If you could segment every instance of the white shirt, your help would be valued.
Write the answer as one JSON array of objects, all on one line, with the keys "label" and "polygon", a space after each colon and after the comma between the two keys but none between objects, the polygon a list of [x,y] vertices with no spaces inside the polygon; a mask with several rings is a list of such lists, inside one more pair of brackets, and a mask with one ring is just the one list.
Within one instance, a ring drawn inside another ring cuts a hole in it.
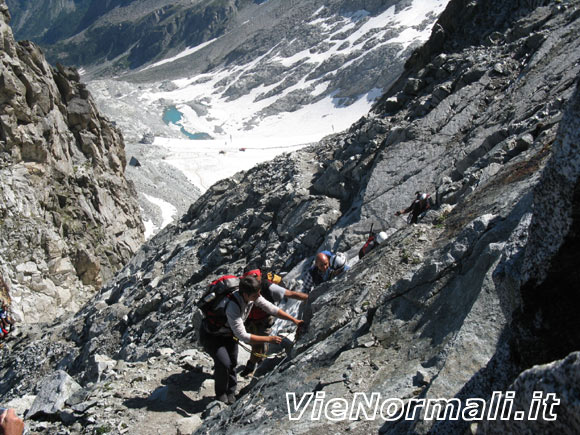
[{"label": "white shirt", "polygon": [[226,313],[229,327],[237,338],[245,343],[250,344],[250,335],[246,330],[244,323],[254,305],[270,315],[276,316],[279,310],[279,308],[265,299],[261,294],[255,301],[246,303],[239,291],[235,291],[232,296],[237,300],[235,301],[231,301],[227,304]]}]

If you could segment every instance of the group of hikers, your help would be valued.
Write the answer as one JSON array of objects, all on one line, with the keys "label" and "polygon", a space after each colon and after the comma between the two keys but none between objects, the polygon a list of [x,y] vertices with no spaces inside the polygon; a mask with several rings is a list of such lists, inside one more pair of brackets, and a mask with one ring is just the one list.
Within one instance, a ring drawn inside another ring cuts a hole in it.
[{"label": "group of hikers", "polygon": [[[245,377],[252,375],[261,361],[267,357],[268,343],[281,345],[288,353],[293,344],[288,338],[270,334],[276,317],[293,323],[300,329],[305,321],[296,318],[275,305],[285,299],[293,299],[302,302],[307,301],[310,293],[315,286],[328,281],[349,270],[346,254],[338,252],[322,251],[315,256],[314,263],[306,272],[301,290],[297,292],[289,290],[281,277],[272,273],[264,273],[258,263],[248,264],[244,269],[242,276],[226,275],[212,282],[207,290],[197,304],[204,315],[200,329],[200,342],[206,352],[214,359],[215,399],[230,405],[236,400],[238,347],[239,341],[251,346],[250,357],[240,374]],[[418,219],[430,208],[431,202],[428,194],[416,192],[416,197],[410,206],[394,213],[398,216],[410,212],[410,223],[417,223]],[[387,233],[381,232],[375,235],[371,229],[371,234],[358,254],[360,259],[387,239]]]},{"label": "group of hikers", "polygon": [[238,342],[251,345],[250,358],[241,372],[241,376],[251,376],[260,362],[266,357],[269,343],[281,345],[288,353],[293,343],[287,338],[271,334],[275,318],[291,321],[299,328],[304,324],[303,320],[298,319],[275,305],[285,299],[293,299],[304,303],[308,298],[308,294],[314,286],[331,279],[348,269],[345,255],[341,253],[333,254],[327,250],[317,254],[314,264],[308,271],[300,292],[289,290],[281,277],[272,273],[264,273],[258,264],[249,264],[245,268],[242,276],[226,275],[212,282],[198,304],[204,314],[200,329],[200,342],[204,349],[214,360],[215,395],[217,400],[229,404],[235,401],[237,377]]},{"label": "group of hikers", "polygon": [[[300,328],[304,325],[304,321],[293,316],[275,305],[286,299],[292,299],[302,302],[307,301],[313,288],[336,277],[349,270],[346,254],[338,252],[322,251],[315,256],[314,263],[307,271],[300,291],[289,290],[282,277],[273,273],[263,273],[260,263],[247,264],[241,277],[226,275],[212,282],[198,303],[204,315],[200,329],[200,342],[207,353],[214,359],[215,399],[230,405],[236,400],[237,376],[238,343],[245,343],[251,346],[249,359],[240,374],[245,377],[252,375],[259,363],[267,357],[269,343],[280,345],[288,354],[293,344],[288,338],[270,334],[276,317],[291,322]],[[18,417],[13,409],[0,408],[0,435],[22,435],[24,428],[23,420]],[[416,197],[409,207],[395,212],[396,217],[410,212],[408,223],[416,223],[431,207],[431,200],[428,194],[416,192]],[[4,340],[11,333],[14,323],[6,303],[2,301],[0,311],[0,340]],[[373,233],[371,228],[370,235],[358,254],[359,260],[386,240],[388,235],[384,232]],[[0,341],[0,348],[4,344]]]}]

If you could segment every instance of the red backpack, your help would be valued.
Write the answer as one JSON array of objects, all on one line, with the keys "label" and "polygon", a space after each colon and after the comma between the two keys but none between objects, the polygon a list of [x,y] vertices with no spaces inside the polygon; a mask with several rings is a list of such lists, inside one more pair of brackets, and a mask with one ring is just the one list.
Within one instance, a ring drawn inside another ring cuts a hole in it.
[{"label": "red backpack", "polygon": [[358,255],[360,260],[361,259],[376,246],[375,236],[373,232],[369,237],[364,245],[359,251]]}]

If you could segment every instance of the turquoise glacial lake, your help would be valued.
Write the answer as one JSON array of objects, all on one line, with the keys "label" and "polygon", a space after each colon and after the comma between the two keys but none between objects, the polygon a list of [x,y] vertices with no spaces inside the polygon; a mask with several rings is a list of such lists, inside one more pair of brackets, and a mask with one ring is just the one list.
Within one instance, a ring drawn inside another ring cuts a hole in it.
[{"label": "turquoise glacial lake", "polygon": [[195,140],[204,140],[213,138],[209,134],[202,132],[191,133],[184,128],[180,123],[183,117],[183,115],[175,106],[171,106],[166,108],[163,115],[163,120],[167,125],[172,124],[179,126],[182,133],[190,139]]}]

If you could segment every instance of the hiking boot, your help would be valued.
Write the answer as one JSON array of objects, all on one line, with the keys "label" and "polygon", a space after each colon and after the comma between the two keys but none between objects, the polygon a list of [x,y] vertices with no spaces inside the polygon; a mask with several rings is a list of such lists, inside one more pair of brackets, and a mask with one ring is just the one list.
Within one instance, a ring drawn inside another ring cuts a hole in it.
[{"label": "hiking boot", "polygon": [[230,393],[228,394],[227,395],[228,401],[227,403],[231,405],[232,404],[236,401],[236,398],[234,393]]},{"label": "hiking boot", "polygon": [[243,377],[247,377],[251,376],[254,372],[256,367],[256,363],[248,361],[245,367],[241,373],[239,374]]},{"label": "hiking boot", "polygon": [[228,396],[225,393],[215,397],[216,400],[227,404],[230,404]]}]

